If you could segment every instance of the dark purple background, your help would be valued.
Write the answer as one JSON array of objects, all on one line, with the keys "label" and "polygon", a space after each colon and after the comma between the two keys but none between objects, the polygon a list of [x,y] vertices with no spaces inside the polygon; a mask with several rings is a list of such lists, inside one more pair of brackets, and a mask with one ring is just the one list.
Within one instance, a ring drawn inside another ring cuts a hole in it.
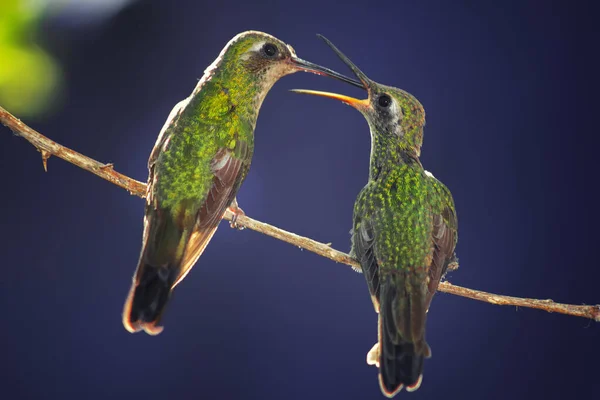
[{"label": "dark purple background", "polygon": [[[314,34],[327,35],[373,79],[408,90],[419,98],[428,112],[422,163],[451,189],[458,209],[460,270],[449,275],[452,283],[497,293],[581,304],[600,304],[598,252],[600,215],[597,202],[599,78],[597,13],[588,6],[515,1],[363,2],[362,6],[335,6],[324,1],[282,2],[278,5],[258,5],[251,2],[138,1],[108,22],[92,28],[66,28],[54,23],[45,27],[45,40],[66,69],[67,89],[58,113],[42,121],[28,121],[47,136],[140,180],[147,179],[146,160],[170,109],[188,94],[227,41],[237,33],[251,28],[268,32],[293,45],[299,56],[347,73],[345,67]],[[0,137],[2,256],[0,282],[1,330],[0,397],[8,399],[381,399],[375,369],[366,365],[364,357],[376,339],[376,319],[363,277],[343,266],[252,231],[235,232],[224,223],[193,271],[177,289],[164,319],[165,331],[157,337],[126,333],[119,318],[140,250],[143,200],[57,158],[49,159],[49,172],[44,174],[38,152],[2,127]],[[501,307],[440,293],[430,309],[427,338],[433,350],[420,391],[397,398],[528,399],[600,398],[600,327],[589,320],[512,307]],[[295,95],[286,90],[301,87],[362,95],[358,89],[310,74],[296,74],[277,83],[264,102],[256,133],[257,146],[251,171],[237,198],[248,215],[348,251],[353,200],[367,180],[369,145],[368,127],[358,112],[331,100]]]}]

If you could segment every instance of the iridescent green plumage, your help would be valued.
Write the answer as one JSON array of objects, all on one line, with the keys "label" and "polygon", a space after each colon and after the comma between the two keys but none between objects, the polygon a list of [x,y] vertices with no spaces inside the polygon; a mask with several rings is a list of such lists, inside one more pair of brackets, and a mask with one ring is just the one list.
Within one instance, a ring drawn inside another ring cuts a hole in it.
[{"label": "iridescent green plumage", "polygon": [[454,258],[454,250],[457,240],[457,222],[453,199],[448,189],[423,168],[419,159],[425,121],[424,109],[417,99],[403,90],[378,84],[369,79],[326,39],[329,44],[350,67],[368,90],[369,99],[359,100],[345,96],[315,91],[297,91],[339,99],[354,107],[364,115],[369,125],[372,139],[369,180],[358,196],[354,208],[351,252],[359,261],[370,291],[375,309],[379,314],[379,340],[368,356],[368,362],[380,368],[379,380],[383,393],[391,398],[405,386],[411,391],[420,387],[424,359],[432,355],[425,338],[426,314],[437,287],[449,264]]},{"label": "iridescent green plumage", "polygon": [[[274,82],[267,80],[266,73],[256,74],[247,69],[247,61],[240,58],[259,40],[266,40],[265,34],[245,34],[231,45],[212,66],[208,68],[203,78],[185,104],[182,111],[170,122],[161,138],[162,147],[157,147],[156,172],[160,179],[154,189],[154,194],[161,197],[163,206],[173,206],[186,199],[192,199],[200,204],[205,198],[212,183],[211,163],[220,148],[231,150],[236,158],[244,159],[244,164],[250,164],[254,142],[253,133],[262,100]],[[244,152],[239,150],[245,146]],[[168,140],[166,147],[163,143]]]},{"label": "iridescent green plumage", "polygon": [[412,391],[420,385],[424,357],[430,357],[430,350],[425,340],[426,313],[439,282],[452,258],[456,241],[456,217],[451,194],[445,186],[424,170],[418,158],[421,142],[424,113],[421,106],[407,100],[407,94],[398,90],[380,85],[372,85],[370,91],[375,99],[386,94],[392,101],[385,111],[376,103],[363,111],[369,122],[372,135],[372,146],[369,182],[360,193],[355,203],[352,243],[352,253],[360,260],[376,308],[380,312],[379,333],[379,356],[376,362],[380,367],[380,378],[382,389],[386,395],[393,396],[405,385]]},{"label": "iridescent green plumage", "polygon": [[150,334],[159,334],[162,329],[158,324],[173,288],[185,277],[198,259],[214,234],[225,211],[231,205],[237,212],[241,212],[235,203],[235,196],[249,169],[254,147],[254,130],[260,107],[267,93],[275,82],[283,76],[300,70],[329,75],[352,83],[349,79],[324,68],[298,58],[292,48],[274,37],[261,32],[249,31],[238,35],[229,42],[215,61],[208,69],[190,96],[175,106],[161,132],[149,160],[149,175],[142,250],[130,292],[123,311],[123,325],[132,333],[143,329]]}]

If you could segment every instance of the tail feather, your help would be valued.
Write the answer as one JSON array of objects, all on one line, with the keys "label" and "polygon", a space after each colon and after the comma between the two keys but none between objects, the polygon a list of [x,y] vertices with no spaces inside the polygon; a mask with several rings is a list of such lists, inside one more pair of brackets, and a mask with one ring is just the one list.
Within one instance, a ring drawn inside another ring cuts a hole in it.
[{"label": "tail feather", "polygon": [[414,287],[407,289],[412,282],[407,281],[404,273],[399,275],[385,277],[381,283],[380,301],[381,307],[379,316],[380,366],[379,380],[382,391],[387,397],[394,397],[405,385],[408,391],[415,391],[421,385],[424,360],[430,356],[430,350],[424,338],[425,308],[420,304],[422,296],[415,292]]},{"label": "tail feather", "polygon": [[172,288],[181,274],[181,267],[185,246],[190,236],[189,229],[184,229],[181,222],[176,220],[169,212],[161,212],[153,210],[147,210],[145,225],[144,241],[138,265],[128,297],[125,303],[123,314],[123,324],[128,331],[133,333],[143,330],[152,335],[160,333],[163,328],[157,325],[160,321],[165,308],[171,295]]},{"label": "tail feather", "polygon": [[133,333],[143,330],[152,335],[158,334],[162,331],[162,327],[157,326],[171,294],[172,281],[171,277],[173,274],[168,272],[168,267],[157,267],[145,263],[138,268],[144,271],[138,284],[133,284],[127,301],[123,315],[123,323],[127,330]]}]

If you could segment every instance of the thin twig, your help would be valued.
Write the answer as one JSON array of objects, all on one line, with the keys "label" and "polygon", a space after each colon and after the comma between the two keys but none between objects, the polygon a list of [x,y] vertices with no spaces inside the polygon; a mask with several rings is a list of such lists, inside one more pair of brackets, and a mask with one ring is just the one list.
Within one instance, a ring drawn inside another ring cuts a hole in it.
[{"label": "thin twig", "polygon": [[[47,160],[51,155],[59,157],[108,181],[127,190],[132,194],[144,198],[146,191],[146,185],[115,171],[112,164],[103,164],[57,143],[42,135],[25,124],[0,106],[0,122],[18,135],[26,139],[41,152],[44,168],[47,169]],[[532,299],[498,295],[454,285],[448,282],[441,282],[438,289],[440,291],[498,305],[506,305],[539,309],[547,311],[582,317],[600,321],[600,305],[591,306],[562,304],[547,300]],[[295,234],[245,216],[239,215],[236,221],[237,225],[248,228],[310,251],[339,263],[343,263],[352,267],[356,270],[361,270],[358,262],[347,254],[334,249],[328,245]],[[234,216],[231,212],[227,211],[223,218],[229,220]]]},{"label": "thin twig", "polygon": [[511,306],[532,308],[569,315],[587,318],[600,322],[600,305],[595,305],[591,306],[585,305],[576,305],[557,303],[550,299],[537,299],[523,298],[493,294],[454,285],[449,282],[441,282],[439,290],[444,292],[453,294],[498,305],[507,305]]}]

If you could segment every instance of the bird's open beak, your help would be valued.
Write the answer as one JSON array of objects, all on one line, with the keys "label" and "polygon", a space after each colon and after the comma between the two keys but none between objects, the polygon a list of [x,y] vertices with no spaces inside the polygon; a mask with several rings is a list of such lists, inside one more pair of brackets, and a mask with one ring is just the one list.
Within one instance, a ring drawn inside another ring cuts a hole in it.
[{"label": "bird's open beak", "polygon": [[310,62],[294,56],[291,59],[291,64],[296,68],[303,71],[307,72],[311,72],[319,75],[331,77],[360,88],[364,87],[360,82],[354,79],[347,77],[332,70]]},{"label": "bird's open beak", "polygon": [[[330,41],[321,35],[317,35],[326,42],[326,43],[352,71],[360,81],[353,80],[342,75],[340,75],[346,79],[341,79],[338,77],[326,73],[322,75],[330,76],[366,90],[370,93],[370,88],[372,84],[369,78],[347,57]],[[293,92],[331,98],[341,101],[359,110],[370,107],[370,103],[369,99],[360,100],[355,98],[339,94],[319,91],[298,89],[292,89]]]},{"label": "bird's open beak", "polygon": [[298,89],[291,89],[292,92],[298,93],[318,96],[330,98],[338,100],[355,108],[360,109],[367,107],[369,107],[370,102],[369,99],[360,100],[352,97],[339,94],[321,91],[310,90]]}]

